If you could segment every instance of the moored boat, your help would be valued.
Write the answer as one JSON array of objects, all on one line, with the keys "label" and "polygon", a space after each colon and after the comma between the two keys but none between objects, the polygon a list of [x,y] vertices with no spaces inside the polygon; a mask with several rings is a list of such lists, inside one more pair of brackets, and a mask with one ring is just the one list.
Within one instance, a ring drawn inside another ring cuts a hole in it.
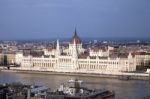
[{"label": "moored boat", "polygon": [[131,79],[131,77],[127,75],[122,75],[118,77],[119,80],[123,80],[127,81]]},{"label": "moored boat", "polygon": [[50,92],[48,95],[48,98],[53,99],[115,99],[115,92],[113,91],[108,90],[104,89],[90,89],[82,85],[82,84],[86,84],[81,80],[77,80],[78,79],[74,80],[69,80],[67,83],[61,84],[57,91]]}]

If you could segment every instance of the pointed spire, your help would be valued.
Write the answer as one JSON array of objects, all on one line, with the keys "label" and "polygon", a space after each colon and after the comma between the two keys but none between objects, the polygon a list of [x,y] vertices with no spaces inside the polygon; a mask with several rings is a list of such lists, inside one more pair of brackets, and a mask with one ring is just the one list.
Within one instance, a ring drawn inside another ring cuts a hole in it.
[{"label": "pointed spire", "polygon": [[56,49],[59,50],[59,40],[57,38],[57,45]]},{"label": "pointed spire", "polygon": [[130,52],[129,51],[128,58],[132,58],[132,53]]},{"label": "pointed spire", "polygon": [[76,26],[75,29],[74,36],[77,36]]},{"label": "pointed spire", "polygon": [[60,55],[60,51],[59,40],[57,40],[56,51],[58,57]]}]

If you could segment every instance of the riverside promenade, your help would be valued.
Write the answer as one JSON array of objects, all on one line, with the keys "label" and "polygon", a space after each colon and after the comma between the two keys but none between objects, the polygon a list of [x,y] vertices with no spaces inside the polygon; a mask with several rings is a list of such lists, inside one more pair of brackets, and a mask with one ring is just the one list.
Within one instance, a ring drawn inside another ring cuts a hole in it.
[{"label": "riverside promenade", "polygon": [[86,76],[92,77],[96,77],[107,78],[111,78],[118,79],[120,75],[121,76],[130,76],[130,80],[149,80],[149,74],[145,72],[146,73],[136,73],[120,72],[102,72],[96,73],[92,72],[94,73],[91,72],[87,73],[78,71],[76,72],[70,72],[72,71],[68,72],[52,71],[42,71],[41,69],[41,71],[33,69],[29,70],[30,69],[24,69],[17,67],[11,67],[9,70],[5,68],[1,67],[0,66],[0,71],[3,72],[8,72],[23,73],[30,73],[39,74],[43,74],[58,75],[62,75],[66,76],[64,75],[75,76],[84,76],[88,77]]}]

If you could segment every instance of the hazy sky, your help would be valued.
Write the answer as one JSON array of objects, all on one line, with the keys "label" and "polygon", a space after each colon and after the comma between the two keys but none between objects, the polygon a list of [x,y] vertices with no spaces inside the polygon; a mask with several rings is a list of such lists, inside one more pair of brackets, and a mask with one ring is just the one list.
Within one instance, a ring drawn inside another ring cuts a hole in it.
[{"label": "hazy sky", "polygon": [[150,0],[0,0],[0,39],[29,39],[33,38],[37,39],[44,38],[51,38],[55,37],[58,38],[71,37],[74,31],[75,26],[77,26],[77,31],[79,36],[84,37],[144,37],[150,37]]}]

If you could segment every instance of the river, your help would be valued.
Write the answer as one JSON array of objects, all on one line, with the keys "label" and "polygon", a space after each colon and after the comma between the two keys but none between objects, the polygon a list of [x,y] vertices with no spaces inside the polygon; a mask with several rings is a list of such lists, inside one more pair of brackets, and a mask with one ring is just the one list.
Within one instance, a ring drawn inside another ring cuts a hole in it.
[{"label": "river", "polygon": [[77,78],[87,82],[90,82],[90,84],[87,84],[88,87],[93,88],[99,88],[103,89],[103,88],[111,90],[114,90],[116,94],[116,99],[142,99],[146,96],[149,95],[150,90],[150,86],[149,86],[147,81],[134,80],[124,81],[116,79],[105,78],[93,77],[89,77],[71,76],[57,75],[39,74],[30,74],[22,73],[4,72],[0,72],[0,83],[13,82],[21,82],[25,84],[33,84],[44,85],[49,87],[53,89],[54,89],[58,88],[60,84],[69,80],[69,79],[73,79]]}]

